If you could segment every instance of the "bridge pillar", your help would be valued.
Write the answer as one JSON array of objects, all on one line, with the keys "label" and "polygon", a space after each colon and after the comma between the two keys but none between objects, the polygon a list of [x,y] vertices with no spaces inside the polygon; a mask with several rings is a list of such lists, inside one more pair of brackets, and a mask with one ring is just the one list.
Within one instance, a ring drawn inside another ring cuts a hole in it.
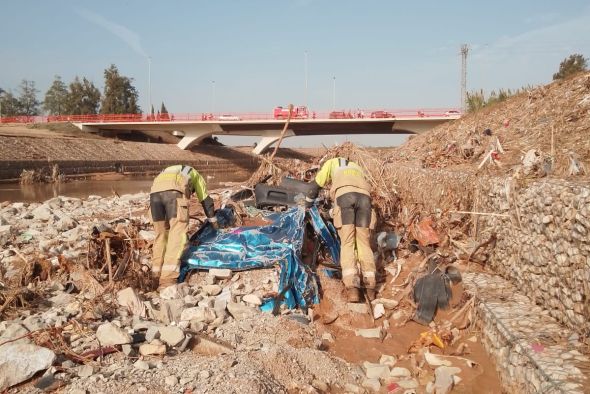
[{"label": "bridge pillar", "polygon": [[177,146],[181,149],[185,150],[200,142],[204,139],[213,135],[215,133],[211,130],[186,130],[183,138],[178,142]]},{"label": "bridge pillar", "polygon": [[[265,150],[276,142],[280,139],[281,131],[277,131],[273,130],[274,131],[268,131],[264,134],[263,134],[261,139],[253,150],[252,152],[257,155],[262,154]],[[284,138],[289,137],[294,135],[293,131],[289,129],[286,132]]]}]

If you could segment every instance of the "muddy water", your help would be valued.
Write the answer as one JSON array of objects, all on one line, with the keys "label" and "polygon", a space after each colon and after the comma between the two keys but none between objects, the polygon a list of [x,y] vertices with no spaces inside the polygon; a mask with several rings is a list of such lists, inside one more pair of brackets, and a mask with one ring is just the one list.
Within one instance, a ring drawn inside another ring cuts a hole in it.
[{"label": "muddy water", "polygon": [[[90,195],[111,196],[116,192],[120,195],[142,192],[149,192],[154,176],[128,176],[117,174],[108,174],[84,180],[78,180],[52,184],[42,184],[22,185],[15,183],[0,184],[0,202],[4,201],[21,202],[41,202],[60,195],[65,196],[81,198],[85,198]],[[243,179],[237,179],[235,175],[230,173],[218,174],[213,177],[208,177],[207,182],[209,190],[225,186],[226,182],[234,182],[243,181]]]}]

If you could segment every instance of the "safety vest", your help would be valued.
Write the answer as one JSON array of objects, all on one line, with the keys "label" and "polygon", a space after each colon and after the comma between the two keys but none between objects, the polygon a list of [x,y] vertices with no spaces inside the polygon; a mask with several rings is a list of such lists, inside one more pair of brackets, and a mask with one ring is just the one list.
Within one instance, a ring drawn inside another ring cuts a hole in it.
[{"label": "safety vest", "polygon": [[195,171],[191,166],[176,165],[175,166],[171,166],[165,169],[155,178],[151,189],[151,193],[161,192],[162,191],[175,190],[185,195],[188,199],[194,191],[194,187],[192,183],[190,175],[191,171]]},{"label": "safety vest", "polygon": [[315,181],[321,188],[331,181],[330,197],[334,199],[348,192],[355,192],[370,195],[371,186],[364,176],[363,170],[355,162],[349,162],[345,159],[341,158],[336,158],[326,161],[316,176]]}]

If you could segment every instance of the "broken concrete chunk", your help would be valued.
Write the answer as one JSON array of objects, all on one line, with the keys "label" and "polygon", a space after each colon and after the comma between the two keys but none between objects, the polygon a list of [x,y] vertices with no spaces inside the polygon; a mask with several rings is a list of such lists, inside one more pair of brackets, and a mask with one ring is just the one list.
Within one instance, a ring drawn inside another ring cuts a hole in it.
[{"label": "broken concrete chunk", "polygon": [[19,323],[3,322],[2,321],[0,329],[0,343],[1,343],[19,338],[18,340],[10,343],[21,343],[23,344],[32,342],[28,337],[23,337],[29,333],[29,330]]},{"label": "broken concrete chunk", "polygon": [[454,385],[454,381],[453,376],[461,371],[459,368],[453,367],[441,366],[435,369],[435,375],[434,392],[436,393],[445,394],[450,393]]},{"label": "broken concrete chunk", "polygon": [[156,339],[149,343],[145,343],[139,346],[139,351],[142,356],[155,355],[162,355],[166,354],[166,345],[161,342],[160,340]]},{"label": "broken concrete chunk", "polygon": [[126,308],[132,315],[144,317],[146,316],[145,310],[145,306],[135,290],[130,287],[120,290],[117,294],[117,300],[120,305]]},{"label": "broken concrete chunk", "polygon": [[362,329],[357,329],[355,332],[356,336],[360,336],[366,338],[375,338],[380,339],[381,337],[381,327],[376,327],[378,328]]},{"label": "broken concrete chunk", "polygon": [[406,368],[400,367],[395,367],[391,369],[390,374],[391,377],[409,377],[411,376],[411,372]]},{"label": "broken concrete chunk", "polygon": [[216,319],[216,314],[214,310],[210,308],[206,307],[191,307],[193,308],[188,308],[182,311],[180,321],[197,321],[202,322],[209,323]]},{"label": "broken concrete chunk", "polygon": [[398,301],[391,299],[383,298],[379,298],[372,301],[373,306],[374,305],[378,304],[382,304],[384,308],[389,310],[394,309],[399,305]]},{"label": "broken concrete chunk", "polygon": [[13,343],[9,343],[0,347],[0,390],[4,390],[14,385],[22,382],[28,379],[39,371],[47,369],[52,365],[56,357],[53,351],[33,344]]},{"label": "broken concrete chunk", "polygon": [[232,277],[232,271],[229,269],[210,269],[209,271],[209,275],[219,279],[227,279]]},{"label": "broken concrete chunk", "polygon": [[362,381],[361,386],[371,392],[378,393],[381,387],[380,380],[376,378],[372,379],[367,378]]},{"label": "broken concrete chunk", "polygon": [[385,313],[385,309],[383,305],[384,304],[379,303],[375,305],[373,309],[373,313],[374,319],[378,319],[384,315]]},{"label": "broken concrete chunk", "polygon": [[91,376],[92,375],[93,375],[95,371],[93,366],[86,364],[88,365],[84,365],[77,367],[77,375],[82,378]]},{"label": "broken concrete chunk", "polygon": [[202,335],[196,337],[196,345],[192,348],[193,352],[203,355],[208,356],[213,356],[230,353],[232,349],[230,345],[217,341]]},{"label": "broken concrete chunk", "polygon": [[127,344],[132,342],[132,338],[127,332],[111,322],[107,322],[99,326],[96,333],[96,336],[102,346],[111,346],[118,345]]},{"label": "broken concrete chunk", "polygon": [[184,340],[185,336],[183,330],[178,327],[174,326],[168,326],[166,327],[162,327],[159,329],[160,335],[160,339],[167,344],[172,347],[179,345]]},{"label": "broken concrete chunk", "polygon": [[150,368],[148,363],[142,360],[138,360],[133,364],[134,368],[141,370],[149,370]]},{"label": "broken concrete chunk", "polygon": [[254,316],[257,312],[255,309],[238,303],[231,302],[227,304],[227,309],[234,319],[239,320],[247,317]]},{"label": "broken concrete chunk", "polygon": [[183,289],[179,284],[175,284],[165,288],[160,291],[160,297],[165,300],[182,299],[186,294],[185,295]]},{"label": "broken concrete chunk", "polygon": [[260,298],[254,294],[249,294],[242,297],[243,301],[249,304],[258,306],[262,305],[262,302]]},{"label": "broken concrete chunk", "polygon": [[442,365],[447,366],[451,366],[452,364],[450,361],[429,352],[424,352],[424,357],[427,363],[431,366],[440,366]]},{"label": "broken concrete chunk", "polygon": [[205,285],[203,288],[204,293],[210,296],[215,296],[221,293],[222,291],[222,287],[216,284],[213,284],[209,285]]},{"label": "broken concrete chunk", "polygon": [[372,363],[366,361],[362,363],[365,374],[368,379],[376,379],[388,377],[390,373],[389,367],[385,365]]},{"label": "broken concrete chunk", "polygon": [[379,363],[391,367],[395,367],[393,366],[397,363],[397,359],[395,356],[387,355],[386,356],[385,354],[380,357]]}]

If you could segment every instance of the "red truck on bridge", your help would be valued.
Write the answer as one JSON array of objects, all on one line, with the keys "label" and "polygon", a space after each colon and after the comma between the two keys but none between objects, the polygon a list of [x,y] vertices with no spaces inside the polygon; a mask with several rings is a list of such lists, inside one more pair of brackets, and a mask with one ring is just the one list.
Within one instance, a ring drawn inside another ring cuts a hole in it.
[{"label": "red truck on bridge", "polygon": [[[300,106],[294,107],[291,111],[291,119],[306,119],[310,116],[308,110],[306,106]],[[289,109],[290,108],[286,107],[279,106],[274,108],[273,115],[275,119],[287,119],[289,115]]]}]

